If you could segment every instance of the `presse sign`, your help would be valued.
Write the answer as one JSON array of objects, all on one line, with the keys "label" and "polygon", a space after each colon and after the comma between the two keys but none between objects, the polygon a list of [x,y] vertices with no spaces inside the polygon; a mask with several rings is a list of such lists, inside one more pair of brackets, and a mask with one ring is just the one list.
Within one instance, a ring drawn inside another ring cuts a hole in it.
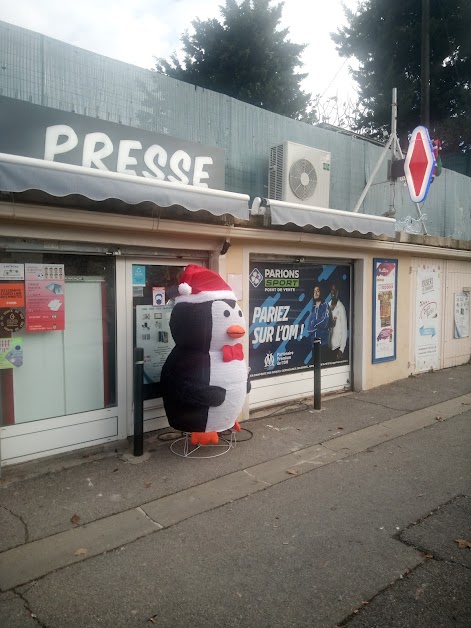
[{"label": "presse sign", "polygon": [[224,151],[218,148],[181,140],[165,135],[64,111],[58,110],[0,96],[0,152],[30,157],[120,173],[214,189],[224,189]]}]

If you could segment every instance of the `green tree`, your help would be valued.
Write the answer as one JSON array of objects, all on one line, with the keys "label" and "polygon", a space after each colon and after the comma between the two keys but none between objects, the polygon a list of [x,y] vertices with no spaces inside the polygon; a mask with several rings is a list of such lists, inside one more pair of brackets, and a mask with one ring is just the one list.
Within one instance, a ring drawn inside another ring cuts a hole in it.
[{"label": "green tree", "polygon": [[306,75],[295,72],[301,65],[300,56],[306,46],[293,43],[287,39],[288,29],[278,29],[282,14],[283,2],[270,7],[270,0],[244,0],[239,4],[234,0],[226,0],[226,5],[220,7],[222,21],[211,19],[204,21],[197,19],[192,22],[194,33],[190,35],[187,30],[182,37],[183,63],[174,52],[169,61],[161,58],[157,60],[156,71],[171,77],[228,95],[234,98],[291,118],[313,121],[313,114],[310,105],[310,95],[302,91],[300,84]]},{"label": "green tree", "polygon": [[[364,133],[380,137],[390,128],[392,87],[398,87],[398,132],[402,139],[420,123],[421,71],[421,38],[422,0],[361,0],[355,13],[345,8],[348,24],[331,35],[341,56],[354,57],[359,61],[359,69],[352,73],[358,85],[360,112],[356,120],[355,128]],[[444,151],[471,150],[471,0],[430,0],[430,135],[444,140]]]}]

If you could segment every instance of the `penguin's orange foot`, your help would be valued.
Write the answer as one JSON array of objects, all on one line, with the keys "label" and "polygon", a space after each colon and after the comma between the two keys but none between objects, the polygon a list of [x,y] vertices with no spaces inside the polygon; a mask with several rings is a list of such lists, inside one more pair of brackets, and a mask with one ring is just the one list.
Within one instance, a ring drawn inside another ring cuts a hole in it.
[{"label": "penguin's orange foot", "polygon": [[191,445],[208,445],[212,444],[217,445],[219,438],[217,432],[213,431],[214,432],[191,432]]},{"label": "penguin's orange foot", "polygon": [[233,428],[234,429],[238,432],[240,432],[241,431],[241,427],[239,423],[237,422],[239,421],[235,421]]}]

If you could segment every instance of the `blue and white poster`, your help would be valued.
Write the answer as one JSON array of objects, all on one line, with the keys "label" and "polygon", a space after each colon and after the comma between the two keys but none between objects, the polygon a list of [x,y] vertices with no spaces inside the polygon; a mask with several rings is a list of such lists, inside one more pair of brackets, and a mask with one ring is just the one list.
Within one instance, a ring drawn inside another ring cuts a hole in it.
[{"label": "blue and white poster", "polygon": [[417,372],[439,369],[441,360],[440,347],[441,313],[442,308],[441,295],[441,274],[437,268],[432,267],[419,268],[417,272],[416,301],[416,368]]},{"label": "blue and white poster", "polygon": [[142,265],[132,264],[132,283],[133,287],[137,286],[138,287],[146,287],[146,266]]},{"label": "blue and white poster", "polygon": [[314,337],[321,338],[321,356],[323,369],[350,364],[350,265],[290,263],[258,261],[251,263],[249,278],[250,283],[249,304],[250,317],[249,340],[249,360],[252,378],[274,375],[312,368],[312,344]]}]

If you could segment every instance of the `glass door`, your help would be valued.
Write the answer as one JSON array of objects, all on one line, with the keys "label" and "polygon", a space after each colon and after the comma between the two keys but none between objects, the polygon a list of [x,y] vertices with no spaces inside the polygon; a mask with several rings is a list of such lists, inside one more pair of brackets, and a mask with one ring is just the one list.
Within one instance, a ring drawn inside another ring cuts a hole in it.
[{"label": "glass door", "polygon": [[141,347],[144,351],[143,397],[144,401],[144,427],[146,431],[158,429],[167,425],[162,400],[160,376],[163,365],[174,344],[169,325],[170,317],[178,291],[179,280],[186,266],[191,263],[207,266],[206,259],[181,259],[155,260],[147,258],[145,259],[127,259],[127,303],[132,305],[128,312],[128,383],[127,387],[128,397],[128,434],[133,432],[133,356],[135,347]]}]

